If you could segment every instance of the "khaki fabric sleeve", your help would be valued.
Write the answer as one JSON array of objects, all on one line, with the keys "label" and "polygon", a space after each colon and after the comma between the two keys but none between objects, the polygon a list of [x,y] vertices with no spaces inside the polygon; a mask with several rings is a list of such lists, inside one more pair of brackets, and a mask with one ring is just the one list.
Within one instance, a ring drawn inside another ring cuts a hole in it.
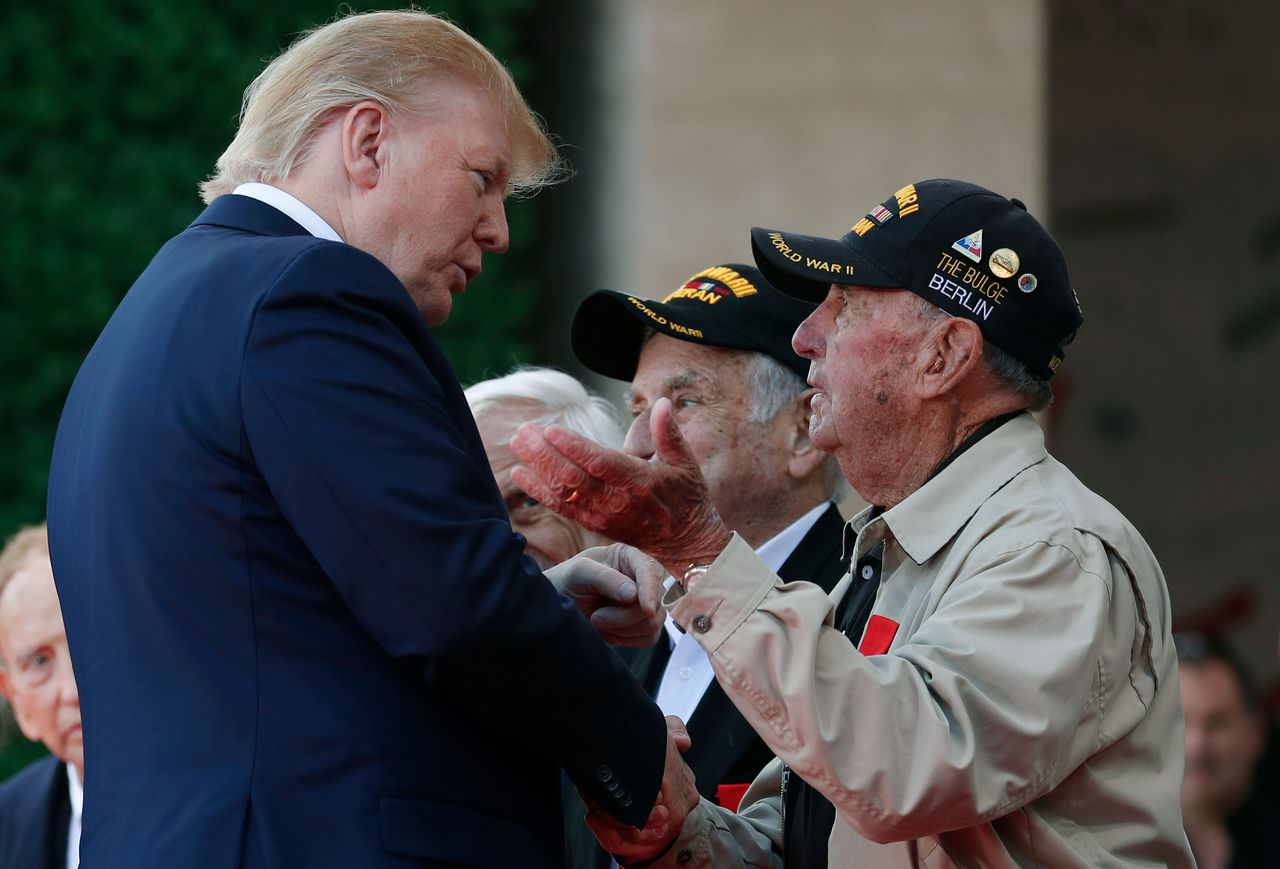
[{"label": "khaki fabric sleeve", "polygon": [[782,809],[781,794],[782,764],[776,758],[760,772],[744,796],[737,815],[703,798],[687,819],[680,838],[661,860],[651,865],[656,869],[679,867],[683,869],[700,869],[704,867],[731,869],[782,869]]},{"label": "khaki fabric sleeve", "polygon": [[1087,559],[1061,545],[1034,542],[986,557],[947,588],[933,612],[886,654],[865,658],[831,623],[833,602],[819,587],[806,583],[783,584],[737,536],[691,591],[667,603],[676,623],[687,626],[708,652],[721,685],[775,754],[826,796],[855,831],[876,842],[900,841],[975,825],[1007,813],[1051,789],[1099,744],[1101,734],[1082,725],[1103,702],[1097,655],[1109,599],[1109,582],[1095,566],[1108,564],[1101,547]]}]

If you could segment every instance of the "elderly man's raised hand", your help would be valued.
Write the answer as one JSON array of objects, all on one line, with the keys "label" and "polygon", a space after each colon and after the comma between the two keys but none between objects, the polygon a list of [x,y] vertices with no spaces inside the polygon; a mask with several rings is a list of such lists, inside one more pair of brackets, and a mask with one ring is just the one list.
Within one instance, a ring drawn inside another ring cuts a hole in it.
[{"label": "elderly man's raised hand", "polygon": [[659,563],[632,547],[620,543],[586,550],[571,559],[546,570],[545,574],[560,592],[572,600],[579,610],[611,645],[647,648],[659,639],[666,615],[660,606],[665,571]]},{"label": "elderly man's raised hand", "polygon": [[637,829],[616,820],[588,801],[587,822],[603,848],[616,857],[632,861],[648,860],[667,851],[680,835],[688,815],[697,805],[700,799],[693,773],[681,756],[692,745],[683,721],[678,716],[667,716],[668,738],[664,777],[655,806],[643,828]]},{"label": "elderly man's raised hand", "polygon": [[731,536],[710,502],[705,481],[674,420],[670,400],[663,398],[653,404],[650,421],[656,451],[649,461],[606,448],[556,425],[543,428],[531,423],[519,428],[510,446],[525,465],[513,469],[512,478],[516,485],[551,509],[588,528],[640,548],[661,562],[672,575],[680,576],[691,563],[711,562],[723,549]]}]

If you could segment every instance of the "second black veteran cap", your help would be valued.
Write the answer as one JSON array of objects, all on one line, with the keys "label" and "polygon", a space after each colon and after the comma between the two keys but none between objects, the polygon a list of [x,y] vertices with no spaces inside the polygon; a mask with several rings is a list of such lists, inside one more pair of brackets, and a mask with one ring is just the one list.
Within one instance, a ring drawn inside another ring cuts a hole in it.
[{"label": "second black veteran cap", "polygon": [[790,339],[802,321],[814,310],[813,304],[789,297],[770,286],[756,268],[739,264],[723,264],[700,271],[658,302],[610,290],[598,290],[582,301],[575,314],[571,330],[572,347],[579,360],[591,370],[612,378],[627,381],[633,380],[647,328],[684,341],[726,348],[760,352],[770,356],[805,377],[809,362],[794,353]]},{"label": "second black veteran cap", "polygon": [[832,283],[874,288],[906,288],[951,314],[977,323],[985,338],[1009,353],[1042,378],[1052,378],[1084,318],[1070,284],[1065,258],[1057,243],[1019,200],[1006,198],[977,185],[945,178],[908,184],[862,216],[842,238],[830,239],[759,228],[751,231],[754,257],[768,279],[783,292],[815,303],[822,301]]}]

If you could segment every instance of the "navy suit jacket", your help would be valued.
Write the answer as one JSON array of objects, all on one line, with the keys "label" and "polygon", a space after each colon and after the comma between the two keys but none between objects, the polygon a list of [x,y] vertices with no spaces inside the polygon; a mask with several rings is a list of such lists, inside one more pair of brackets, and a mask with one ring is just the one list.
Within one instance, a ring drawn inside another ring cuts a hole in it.
[{"label": "navy suit jacket", "polygon": [[87,768],[82,845],[83,867],[253,867],[556,866],[560,862],[561,825],[557,765],[616,817],[640,825],[653,805],[663,769],[665,722],[614,654],[523,553],[523,539],[513,533],[455,374],[401,283],[376,259],[350,246],[313,237],[274,207],[230,194],[217,199],[190,227],[165,245],[122,301],[82,366],[63,410],[50,477],[49,526],[53,565],[80,690]]},{"label": "navy suit jacket", "polygon": [[64,869],[71,812],[67,766],[57,758],[50,756],[32,763],[0,785],[0,867],[15,869]]}]

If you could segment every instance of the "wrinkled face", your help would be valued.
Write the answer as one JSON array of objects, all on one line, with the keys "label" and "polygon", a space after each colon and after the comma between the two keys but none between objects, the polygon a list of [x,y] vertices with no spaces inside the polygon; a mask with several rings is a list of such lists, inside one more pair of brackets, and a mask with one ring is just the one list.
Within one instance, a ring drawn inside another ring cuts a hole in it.
[{"label": "wrinkled face", "polygon": [[21,569],[12,576],[0,596],[0,654],[5,668],[0,677],[0,684],[11,704],[21,730],[28,739],[44,743],[51,753],[83,771],[83,749],[79,700],[57,594],[49,559],[43,556],[32,556]]},{"label": "wrinkled face", "polygon": [[1189,811],[1224,817],[1241,804],[1249,795],[1254,767],[1264,747],[1260,720],[1247,708],[1238,679],[1229,666],[1221,661],[1212,661],[1184,664],[1179,668],[1186,726],[1187,757],[1183,788],[1183,802]]},{"label": "wrinkled face", "polygon": [[[633,420],[624,446],[625,452],[648,460],[655,452],[650,425],[650,408],[660,397],[671,399],[675,419],[707,483],[712,503],[729,529],[738,531],[751,540],[750,528],[763,523],[759,514],[770,509],[769,493],[792,483],[787,471],[791,440],[791,415],[782,412],[767,424],[751,422],[752,396],[748,374],[751,353],[702,345],[656,333],[642,348],[636,372],[627,397]],[[767,516],[763,524],[772,525],[772,518]]]},{"label": "wrinkled face", "polygon": [[919,348],[922,331],[915,294],[905,290],[886,290],[832,285],[825,300],[799,327],[791,342],[797,353],[811,361],[808,383],[818,390],[811,400],[810,439],[817,448],[834,453],[848,481],[860,492],[867,491],[860,485],[884,470],[876,466],[876,456],[893,454],[882,449],[883,443],[896,437],[908,412],[911,364]]},{"label": "wrinkled face", "polygon": [[501,253],[509,246],[504,204],[513,147],[495,100],[475,86],[459,83],[442,87],[421,114],[401,114],[391,118],[389,141],[379,152],[380,172],[378,184],[366,195],[350,242],[380,259],[404,284],[430,326],[439,325],[448,317],[454,295],[463,292],[466,284],[481,273],[482,253]]},{"label": "wrinkled face", "polygon": [[543,570],[569,559],[583,550],[606,542],[603,538],[550,510],[528,495],[511,480],[511,469],[520,462],[508,445],[517,428],[522,424],[536,419],[545,412],[545,407],[529,407],[506,410],[495,410],[484,414],[476,421],[490,466],[507,508],[513,530],[523,535],[527,541],[526,551]]}]

